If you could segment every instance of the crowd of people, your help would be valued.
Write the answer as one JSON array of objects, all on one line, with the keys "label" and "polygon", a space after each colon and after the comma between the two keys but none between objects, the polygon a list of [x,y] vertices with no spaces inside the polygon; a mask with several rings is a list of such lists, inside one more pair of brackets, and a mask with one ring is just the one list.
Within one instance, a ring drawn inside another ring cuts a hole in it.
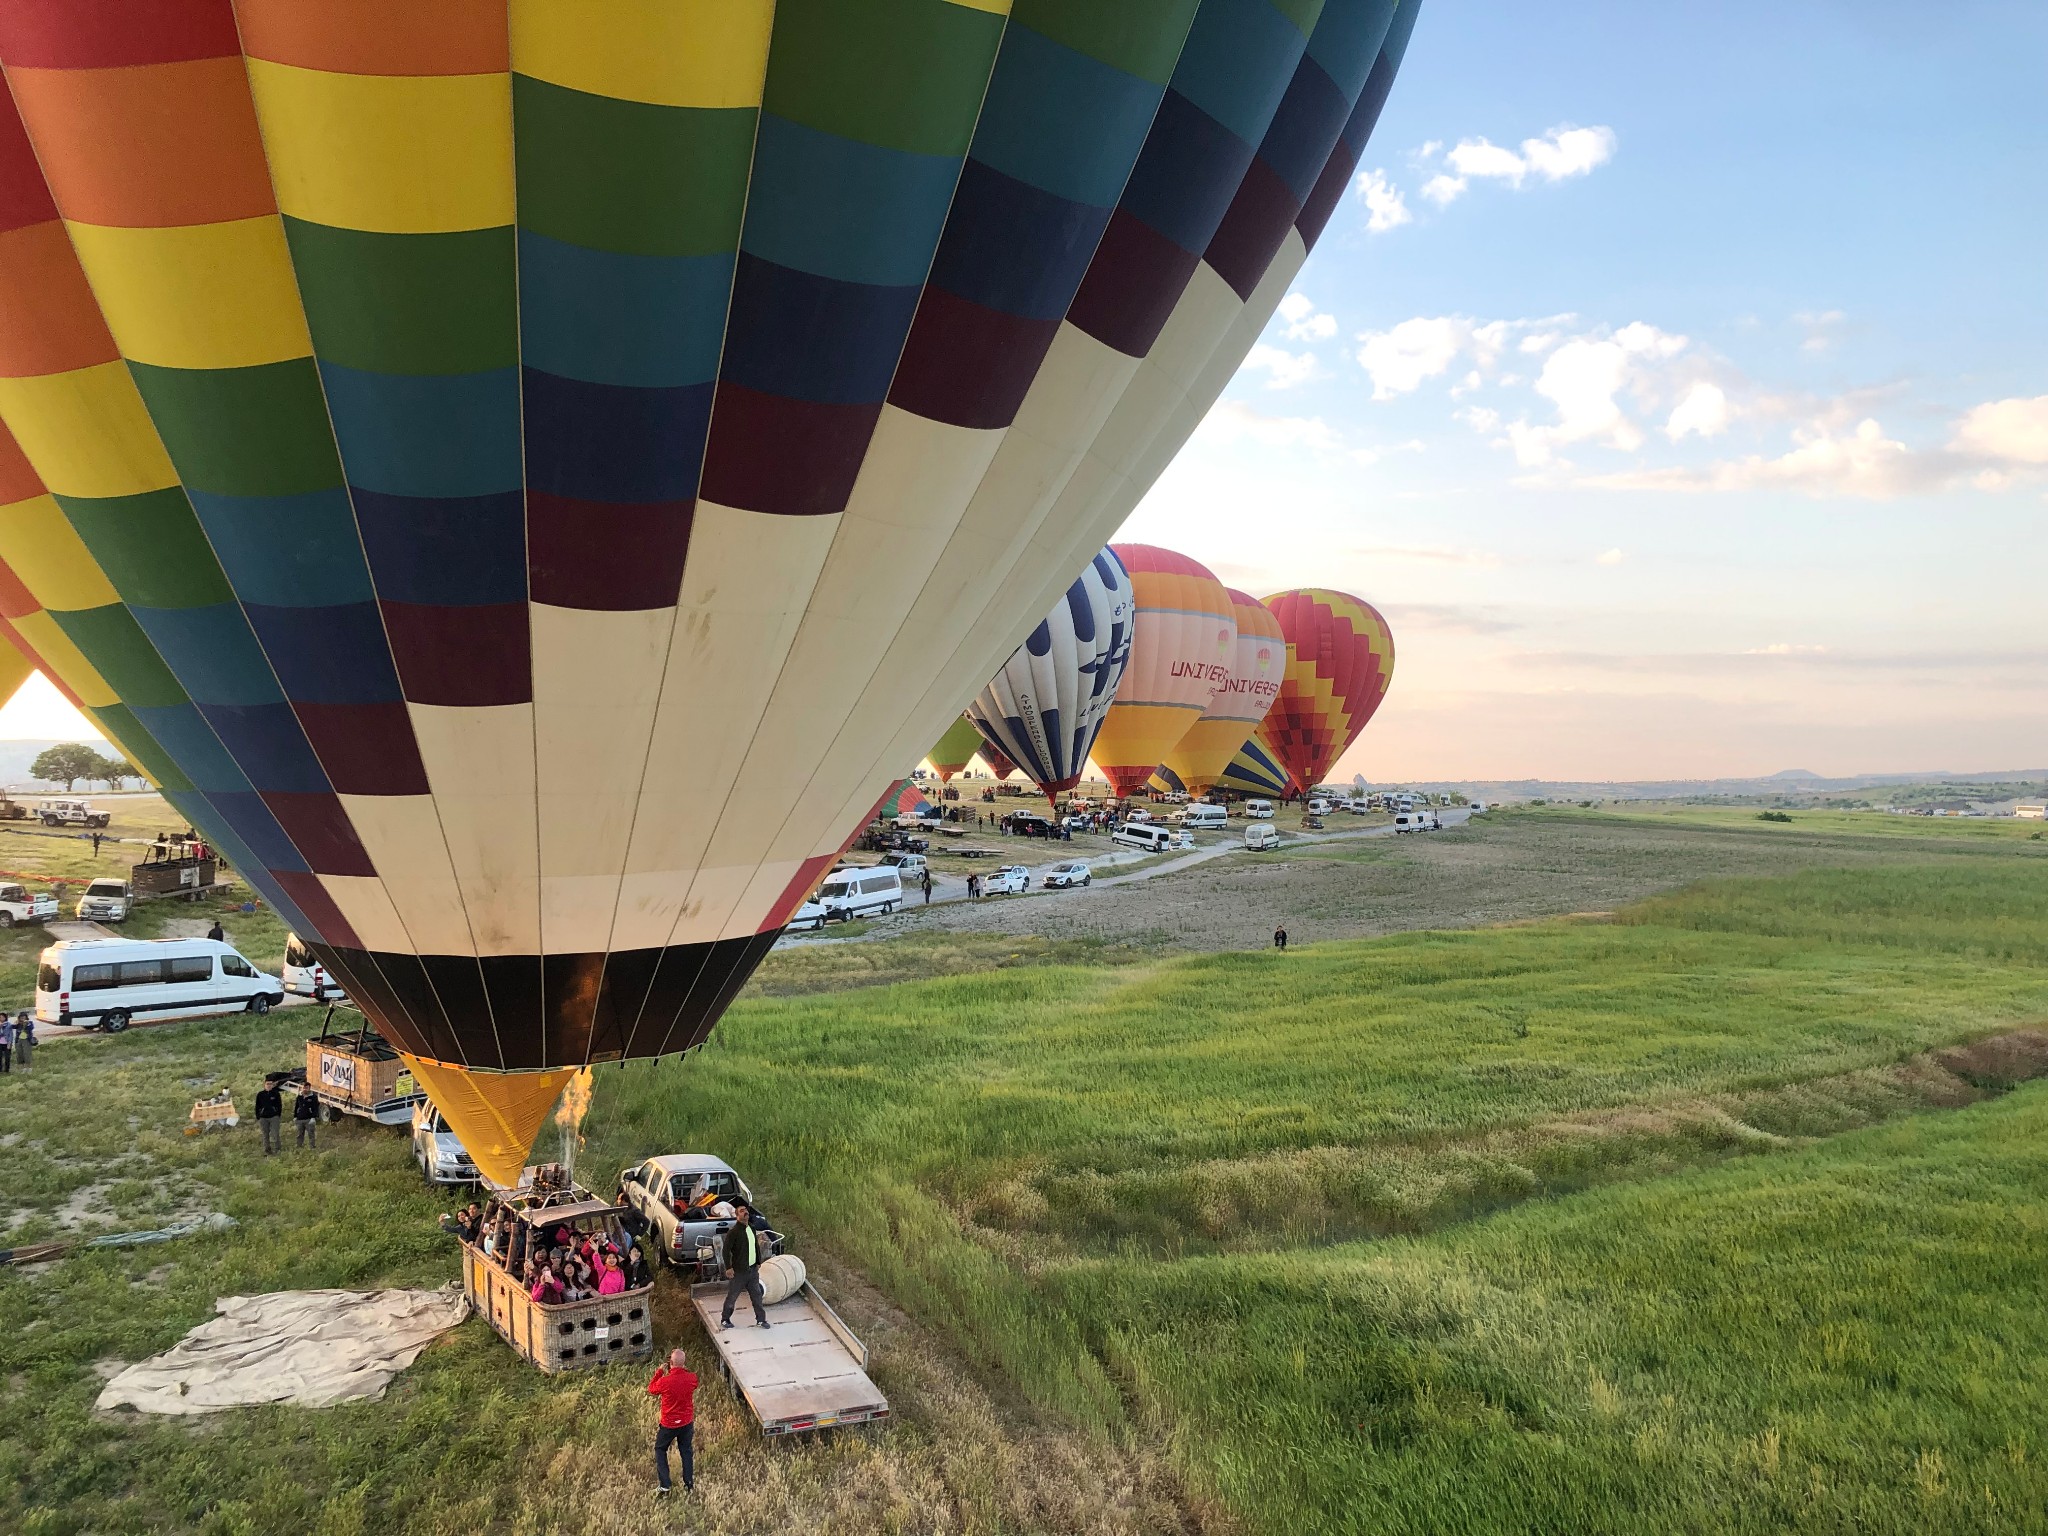
[{"label": "crowd of people", "polygon": [[0,1075],[11,1074],[17,1065],[24,1074],[32,1071],[33,1053],[37,1040],[33,1015],[26,1009],[11,1016],[0,1010]]},{"label": "crowd of people", "polygon": [[[286,1075],[274,1073],[266,1076],[254,1099],[254,1112],[261,1134],[263,1155],[269,1156],[281,1150],[281,1133]],[[302,1150],[317,1150],[317,1131],[320,1112],[320,1103],[310,1084],[301,1080],[294,1097],[291,1111],[296,1130],[296,1147]]]},{"label": "crowd of people", "polygon": [[485,1203],[475,1203],[441,1218],[441,1227],[511,1275],[536,1303],[552,1305],[616,1294],[652,1283],[643,1246],[621,1225],[609,1221],[598,1230],[581,1230],[567,1222],[550,1222],[544,1211],[531,1221],[494,1195]]}]

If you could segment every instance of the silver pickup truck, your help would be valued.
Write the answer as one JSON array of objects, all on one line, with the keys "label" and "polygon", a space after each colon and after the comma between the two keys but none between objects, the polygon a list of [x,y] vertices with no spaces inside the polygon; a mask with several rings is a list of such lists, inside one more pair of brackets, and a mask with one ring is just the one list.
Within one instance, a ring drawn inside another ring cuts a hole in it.
[{"label": "silver pickup truck", "polygon": [[[721,1238],[732,1224],[732,1216],[712,1217],[708,1205],[742,1200],[754,1207],[753,1195],[729,1164],[709,1155],[675,1154],[651,1158],[621,1172],[615,1203],[634,1211],[647,1222],[650,1253],[703,1281],[722,1273]],[[698,1194],[709,1194],[711,1202],[699,1204],[686,1220],[683,1213]]]}]

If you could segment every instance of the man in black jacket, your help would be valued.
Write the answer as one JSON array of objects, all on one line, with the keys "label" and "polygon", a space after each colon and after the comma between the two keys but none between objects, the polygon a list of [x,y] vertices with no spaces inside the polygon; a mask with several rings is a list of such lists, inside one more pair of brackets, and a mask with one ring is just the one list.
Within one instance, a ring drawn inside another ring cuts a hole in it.
[{"label": "man in black jacket", "polygon": [[743,1201],[735,1204],[735,1218],[724,1239],[724,1256],[730,1275],[721,1321],[721,1327],[731,1328],[734,1304],[743,1292],[750,1297],[758,1326],[765,1329],[770,1326],[765,1314],[763,1286],[758,1271],[761,1254],[761,1239],[752,1224],[750,1209]]},{"label": "man in black jacket", "polygon": [[317,1150],[316,1136],[319,1110],[319,1103],[309,1084],[302,1084],[295,1099],[293,1110],[296,1129],[296,1144],[301,1149],[312,1147]]},{"label": "man in black jacket", "polygon": [[254,1112],[261,1132],[263,1153],[267,1156],[281,1149],[282,1097],[277,1078],[268,1076],[255,1098]]}]

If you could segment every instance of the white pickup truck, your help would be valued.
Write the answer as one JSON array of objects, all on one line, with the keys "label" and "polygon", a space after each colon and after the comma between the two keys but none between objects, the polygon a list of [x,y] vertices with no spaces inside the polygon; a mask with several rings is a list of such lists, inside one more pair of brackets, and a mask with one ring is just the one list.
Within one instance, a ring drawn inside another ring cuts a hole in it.
[{"label": "white pickup truck", "polygon": [[25,886],[17,883],[0,884],[0,928],[10,928],[22,923],[41,923],[58,915],[60,908],[55,897],[47,893],[31,895]]}]

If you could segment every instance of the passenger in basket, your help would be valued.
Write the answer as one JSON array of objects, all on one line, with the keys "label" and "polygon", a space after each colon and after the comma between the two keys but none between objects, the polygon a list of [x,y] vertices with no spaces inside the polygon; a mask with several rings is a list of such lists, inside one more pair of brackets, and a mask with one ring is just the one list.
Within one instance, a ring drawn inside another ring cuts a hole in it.
[{"label": "passenger in basket", "polygon": [[605,1268],[598,1282],[597,1291],[600,1296],[618,1294],[628,1288],[626,1275],[620,1266],[619,1259],[615,1252],[605,1256]]},{"label": "passenger in basket", "polygon": [[751,1212],[745,1202],[734,1202],[735,1220],[725,1235],[725,1260],[731,1275],[723,1308],[721,1327],[731,1328],[734,1303],[742,1293],[749,1295],[758,1326],[766,1330],[770,1325],[765,1313],[763,1285],[759,1277],[762,1243],[750,1220]]},{"label": "passenger in basket", "polygon": [[530,1291],[531,1300],[546,1305],[558,1304],[567,1299],[562,1285],[551,1267],[544,1264]]},{"label": "passenger in basket", "polygon": [[655,1458],[658,1483],[657,1496],[671,1492],[668,1449],[672,1443],[679,1449],[683,1484],[686,1494],[694,1489],[693,1423],[694,1419],[694,1396],[698,1383],[696,1374],[688,1370],[685,1351],[679,1348],[672,1352],[667,1369],[656,1372],[648,1387],[649,1393],[660,1400],[659,1423],[655,1444]]}]

